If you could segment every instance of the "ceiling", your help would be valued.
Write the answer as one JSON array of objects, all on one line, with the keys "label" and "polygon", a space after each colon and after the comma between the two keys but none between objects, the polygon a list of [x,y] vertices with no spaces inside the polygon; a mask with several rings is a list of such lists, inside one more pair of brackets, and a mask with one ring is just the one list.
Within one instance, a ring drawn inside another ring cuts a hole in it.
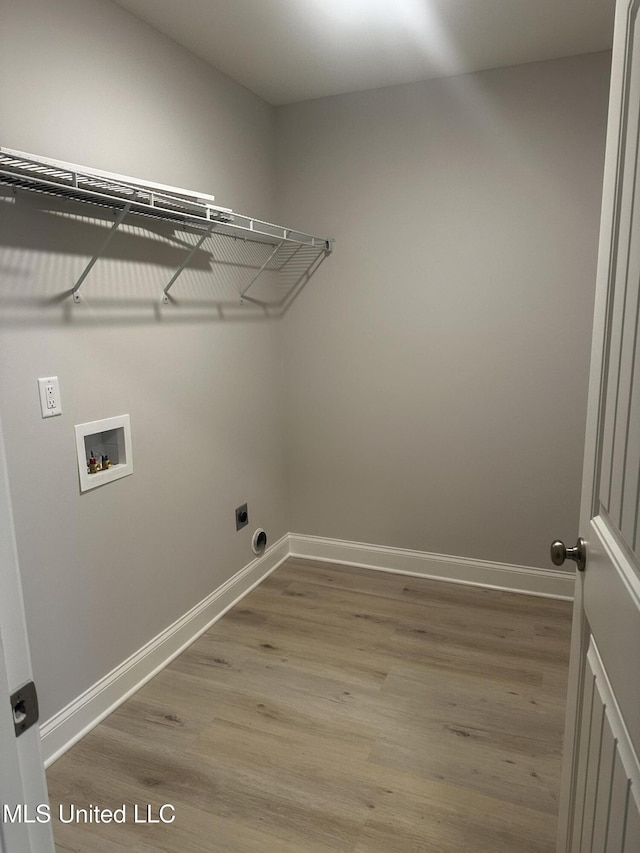
[{"label": "ceiling", "polygon": [[115,0],[119,4],[273,105],[481,70],[606,50],[611,48],[614,0],[179,0]]}]

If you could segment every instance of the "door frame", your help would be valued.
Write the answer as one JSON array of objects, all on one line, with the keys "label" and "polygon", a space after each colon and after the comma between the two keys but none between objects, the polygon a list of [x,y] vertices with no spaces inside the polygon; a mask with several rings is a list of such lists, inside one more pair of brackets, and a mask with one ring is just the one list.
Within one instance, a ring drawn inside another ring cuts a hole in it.
[{"label": "door frame", "polygon": [[[39,726],[35,724],[17,738],[15,733],[10,698],[11,694],[33,679],[28,641],[6,462],[2,425],[0,420],[0,591],[0,739],[0,809],[5,803],[13,809],[19,804],[27,807],[21,815],[35,821],[36,807],[49,803],[40,740]],[[29,822],[4,822],[0,811],[0,852],[5,853],[55,853],[51,823]]]}]

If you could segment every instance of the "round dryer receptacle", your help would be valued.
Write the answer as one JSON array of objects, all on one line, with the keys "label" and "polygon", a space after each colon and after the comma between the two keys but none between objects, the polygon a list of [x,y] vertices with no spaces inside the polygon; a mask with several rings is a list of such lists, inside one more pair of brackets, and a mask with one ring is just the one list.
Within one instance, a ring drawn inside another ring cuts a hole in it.
[{"label": "round dryer receptacle", "polygon": [[265,551],[267,544],[267,534],[263,529],[259,528],[254,533],[252,539],[252,548],[253,552],[257,555],[261,554]]}]

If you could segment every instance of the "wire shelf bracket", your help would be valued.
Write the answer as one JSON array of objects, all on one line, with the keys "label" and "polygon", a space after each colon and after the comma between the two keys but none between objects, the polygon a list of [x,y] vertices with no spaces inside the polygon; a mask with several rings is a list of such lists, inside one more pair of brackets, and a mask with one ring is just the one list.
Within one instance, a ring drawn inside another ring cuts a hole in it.
[{"label": "wire shelf bracket", "polygon": [[188,264],[190,260],[200,248],[205,241],[213,232],[215,226],[212,226],[209,230],[203,233],[187,254],[183,261],[163,290],[162,302],[167,305],[169,301],[169,291],[177,279]]},{"label": "wire shelf bracket", "polygon": [[270,255],[250,281],[240,292],[240,301],[243,301],[248,291],[276,255],[284,243],[284,238],[275,247]]},{"label": "wire shelf bracket", "polygon": [[128,202],[119,212],[114,223],[99,250],[92,258],[87,265],[71,291],[74,302],[80,302],[80,287],[95,264],[104,253],[119,227],[126,217],[130,210],[131,205]]}]

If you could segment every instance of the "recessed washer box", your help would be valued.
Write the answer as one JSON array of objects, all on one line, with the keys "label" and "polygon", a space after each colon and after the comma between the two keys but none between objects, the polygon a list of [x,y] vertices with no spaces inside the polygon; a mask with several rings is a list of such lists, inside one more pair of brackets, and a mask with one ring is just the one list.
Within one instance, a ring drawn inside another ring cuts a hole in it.
[{"label": "recessed washer box", "polygon": [[[127,414],[106,419],[75,425],[78,467],[81,493],[129,475],[133,473],[133,466],[130,418]],[[108,456],[112,466],[92,473],[89,472],[89,460],[92,454],[100,462],[103,456]]]}]

